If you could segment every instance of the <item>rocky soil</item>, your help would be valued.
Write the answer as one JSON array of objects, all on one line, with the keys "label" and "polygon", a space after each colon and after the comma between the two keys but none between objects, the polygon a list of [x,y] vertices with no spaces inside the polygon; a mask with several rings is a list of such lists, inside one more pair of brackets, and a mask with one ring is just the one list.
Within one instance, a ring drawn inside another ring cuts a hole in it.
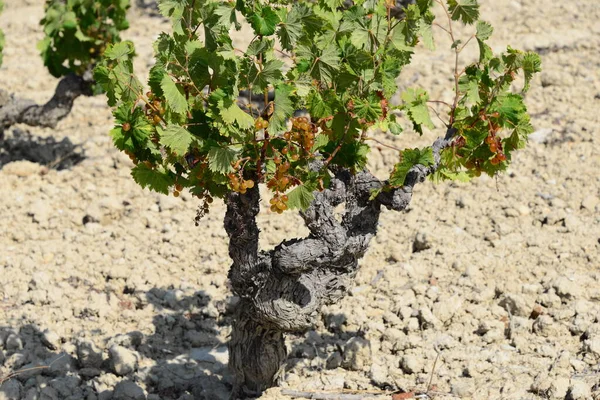
[{"label": "rocky soil", "polygon": [[[545,71],[534,81],[527,100],[536,130],[529,147],[517,156],[508,174],[464,184],[421,184],[407,213],[386,212],[352,292],[340,303],[326,308],[315,330],[289,338],[290,356],[281,387],[266,392],[261,399],[287,399],[282,390],[313,391],[355,389],[358,393],[425,392],[429,386],[429,398],[494,399],[600,399],[600,90],[600,8],[595,0],[552,2],[545,0],[499,0],[482,4],[483,16],[496,27],[492,45],[498,51],[507,45],[540,52]],[[13,127],[0,148],[0,400],[226,399],[231,386],[225,345],[230,330],[232,298],[227,287],[228,260],[221,202],[196,228],[193,223],[197,204],[188,194],[177,199],[140,190],[129,177],[130,160],[112,147],[107,131],[111,128],[111,115],[102,96],[78,99],[72,114],[54,130]],[[57,81],[45,71],[34,44],[43,36],[38,24],[44,9],[38,0],[7,0],[0,22],[7,36],[4,64],[0,69],[0,88],[42,102],[51,97]],[[451,97],[451,54],[440,30],[437,52],[422,51],[400,80],[404,86],[422,86],[438,99]],[[151,42],[168,24],[147,9],[131,9],[132,28],[124,35],[137,43],[139,71],[146,72],[152,61]],[[273,246],[283,239],[306,234],[298,217],[290,213],[282,218],[266,212],[260,218],[263,246]],[[396,156],[374,147],[371,168],[383,177]],[[396,143],[414,146],[429,143],[444,130],[419,137],[406,132]]]}]

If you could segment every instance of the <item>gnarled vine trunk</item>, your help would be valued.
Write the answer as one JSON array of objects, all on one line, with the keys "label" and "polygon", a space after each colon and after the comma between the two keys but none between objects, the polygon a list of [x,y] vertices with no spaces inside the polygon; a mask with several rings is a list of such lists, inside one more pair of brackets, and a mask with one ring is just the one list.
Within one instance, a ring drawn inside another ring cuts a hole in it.
[{"label": "gnarled vine trunk", "polygon": [[57,123],[71,112],[75,99],[81,95],[92,96],[92,81],[91,74],[88,73],[89,76],[82,77],[74,75],[67,75],[60,80],[53,96],[46,104],[39,105],[30,100],[22,99],[8,94],[4,91],[0,89],[0,141],[3,137],[4,130],[17,123],[23,123],[32,126],[37,126],[53,128],[56,127]]},{"label": "gnarled vine trunk", "polygon": [[[310,232],[309,237],[284,241],[270,252],[260,252],[258,248],[259,230],[256,223],[260,199],[257,187],[247,191],[246,194],[230,193],[226,199],[227,209],[224,224],[230,240],[229,253],[233,261],[229,274],[233,290],[241,299],[237,307],[229,348],[229,367],[234,375],[235,383],[232,399],[244,394],[255,394],[275,385],[287,356],[284,338],[286,332],[302,332],[313,326],[323,305],[334,303],[343,297],[357,273],[359,259],[364,256],[371,239],[376,233],[382,206],[398,211],[404,210],[411,201],[413,187],[438,168],[441,150],[451,143],[453,132],[450,128],[445,138],[438,139],[433,146],[435,163],[431,166],[416,165],[410,171],[403,186],[390,191],[383,191],[371,200],[373,190],[381,189],[385,184],[365,170],[354,175],[347,169],[332,170],[333,177],[329,188],[321,192],[315,192],[315,199],[307,210],[300,214]],[[340,222],[335,215],[335,207],[345,202],[345,211]]]}]

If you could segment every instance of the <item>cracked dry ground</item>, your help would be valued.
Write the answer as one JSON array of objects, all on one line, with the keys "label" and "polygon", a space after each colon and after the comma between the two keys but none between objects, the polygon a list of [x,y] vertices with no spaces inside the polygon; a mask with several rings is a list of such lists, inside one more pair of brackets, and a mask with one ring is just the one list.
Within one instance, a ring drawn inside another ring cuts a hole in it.
[{"label": "cracked dry ground", "polygon": [[[418,185],[410,210],[403,213],[386,212],[351,293],[339,304],[326,308],[317,326],[307,334],[289,337],[290,356],[281,388],[299,390],[424,390],[432,375],[436,398],[511,399],[600,399],[600,260],[599,142],[600,70],[600,8],[595,0],[567,2],[501,0],[482,4],[483,17],[494,25],[493,48],[498,51],[508,44],[542,53],[544,72],[537,77],[526,100],[536,129],[529,147],[518,155],[508,174],[467,184]],[[197,203],[188,195],[178,199],[152,194],[135,186],[129,175],[130,161],[113,148],[107,133],[111,126],[111,114],[102,97],[78,99],[72,114],[51,131],[18,126],[8,133],[0,158],[0,377],[29,366],[47,365],[51,367],[31,370],[1,383],[0,399],[226,399],[230,388],[225,347],[230,328],[232,299],[227,286],[228,260],[221,202],[196,228],[193,222]],[[57,82],[46,73],[35,48],[43,9],[39,1],[8,0],[0,21],[7,37],[4,64],[0,70],[0,87],[41,102],[50,97]],[[437,52],[422,51],[401,77],[402,85],[426,87],[432,98],[451,98],[451,54],[440,31]],[[152,59],[150,42],[159,30],[168,28],[165,21],[141,9],[132,9],[132,27],[124,36],[136,42],[138,71],[146,72]],[[278,218],[267,212],[260,218],[263,246],[273,246],[282,239],[306,234],[293,213]],[[72,160],[59,170],[16,158],[14,147],[34,149],[47,162]],[[396,156],[373,147],[371,169],[383,177]],[[396,140],[397,145],[425,145],[441,132],[441,128],[420,138],[408,132]],[[286,399],[279,389],[271,389],[261,399]]]}]

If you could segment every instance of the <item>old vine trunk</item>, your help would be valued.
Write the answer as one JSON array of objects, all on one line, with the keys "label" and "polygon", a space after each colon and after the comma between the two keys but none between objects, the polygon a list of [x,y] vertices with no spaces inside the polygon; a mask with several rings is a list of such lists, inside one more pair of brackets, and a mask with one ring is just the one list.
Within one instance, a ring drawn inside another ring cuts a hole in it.
[{"label": "old vine trunk", "polygon": [[[348,169],[331,170],[332,180],[329,188],[321,192],[316,192],[314,201],[301,215],[310,232],[309,237],[284,241],[270,252],[260,252],[258,248],[259,230],[256,223],[260,198],[257,186],[244,194],[230,193],[226,199],[227,209],[224,224],[230,240],[229,253],[233,261],[229,274],[234,293],[242,299],[237,306],[229,348],[229,367],[236,380],[232,398],[237,398],[245,394],[255,394],[275,385],[287,356],[284,333],[305,331],[315,323],[322,306],[333,303],[342,298],[352,283],[358,269],[358,261],[366,252],[371,239],[376,233],[382,206],[398,211],[404,210],[411,201],[413,186],[438,168],[440,151],[451,142],[453,132],[451,128],[445,138],[438,139],[433,146],[435,162],[433,166],[416,165],[410,170],[403,187],[379,193],[374,199],[370,199],[372,192],[386,185],[366,170],[353,175]],[[335,215],[335,206],[345,203],[345,210],[340,222]]]},{"label": "old vine trunk", "polygon": [[23,123],[32,126],[55,128],[58,122],[65,117],[71,112],[75,99],[82,95],[88,96],[92,95],[92,82],[90,74],[85,74],[90,76],[82,77],[75,75],[68,75],[61,79],[52,98],[46,103],[42,105],[38,105],[31,100],[21,99],[0,90],[0,141],[3,137],[4,131],[14,124]]}]

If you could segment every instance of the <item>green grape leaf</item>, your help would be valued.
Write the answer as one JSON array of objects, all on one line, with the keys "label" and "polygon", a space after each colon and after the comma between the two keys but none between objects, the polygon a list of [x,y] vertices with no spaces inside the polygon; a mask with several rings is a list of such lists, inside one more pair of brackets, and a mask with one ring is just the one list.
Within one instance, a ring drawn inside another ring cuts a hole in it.
[{"label": "green grape leaf", "polygon": [[395,187],[400,187],[404,185],[406,177],[412,167],[418,164],[427,167],[434,164],[434,159],[431,147],[427,147],[423,149],[414,148],[416,149],[407,149],[401,152],[401,161],[395,165],[389,181],[390,186]]},{"label": "green grape leaf", "polygon": [[448,7],[452,20],[456,21],[460,19],[464,24],[473,24],[479,17],[479,5],[477,0],[447,0]]},{"label": "green grape leaf", "polygon": [[485,43],[491,36],[493,32],[493,28],[489,23],[482,21],[477,22],[476,38],[478,43],[480,54],[479,61],[480,63],[488,61],[493,57],[493,52],[490,46]]},{"label": "green grape leaf", "polygon": [[409,88],[402,95],[402,99],[405,103],[405,109],[407,110],[409,117],[413,123],[417,132],[422,133],[421,125],[431,129],[435,128],[431,119],[427,103],[429,96],[424,90],[419,88],[415,89]]},{"label": "green grape leaf", "polygon": [[110,46],[105,50],[104,57],[111,60],[121,61],[128,60],[134,55],[135,51],[133,43],[130,41],[123,41]]},{"label": "green grape leaf", "polygon": [[187,152],[189,147],[194,139],[193,135],[186,129],[178,125],[168,124],[166,128],[163,130],[157,126],[157,128],[160,138],[160,144],[168,147],[171,151],[179,156],[184,156]]},{"label": "green grape leaf", "polygon": [[258,56],[262,53],[267,53],[273,49],[274,44],[273,40],[268,39],[264,38],[260,38],[250,43],[245,53],[250,56]]},{"label": "green grape leaf", "polygon": [[150,124],[145,117],[141,116],[136,119],[131,127],[132,134],[136,139],[140,143],[146,143],[154,131],[153,125]]},{"label": "green grape leaf", "polygon": [[157,63],[150,69],[149,73],[148,84],[152,92],[158,97],[163,97],[163,92],[161,87],[161,83],[165,74],[164,66],[159,63]]},{"label": "green grape leaf", "polygon": [[360,98],[354,99],[354,109],[356,113],[360,118],[364,118],[368,122],[374,122],[383,116],[383,111],[381,105],[381,101],[376,94],[371,94],[368,98],[362,99]]},{"label": "green grape leaf", "polygon": [[270,86],[281,80],[283,76],[282,72],[282,68],[284,64],[281,60],[273,59],[268,61],[263,64],[262,70],[253,64],[249,74],[250,81],[254,86],[258,86],[262,90],[266,89]]},{"label": "green grape leaf", "polygon": [[337,47],[333,45],[330,46],[326,47],[318,58],[314,67],[314,73],[313,77],[321,80],[325,83],[332,83],[335,72],[339,70],[339,57]]},{"label": "green grape leaf", "polygon": [[178,0],[162,0],[158,2],[158,7],[160,12],[163,16],[172,20],[173,28],[174,32],[179,34],[183,34],[183,28],[181,23],[186,6],[186,1]]},{"label": "green grape leaf", "polygon": [[507,121],[502,124],[507,127],[513,127],[519,124],[521,117],[526,111],[526,107],[523,102],[523,98],[517,94],[507,93],[497,97],[490,107],[490,111],[499,113],[501,121]]},{"label": "green grape leaf", "polygon": [[329,144],[330,140],[328,135],[322,134],[318,134],[315,139],[315,143],[312,149],[311,148],[311,152],[314,152],[320,149],[325,147]]},{"label": "green grape leaf", "polygon": [[411,57],[411,53],[403,51],[396,54],[387,56],[378,71],[378,77],[380,81],[386,98],[391,98],[397,91],[398,87],[396,83],[396,80],[402,70],[402,67],[410,62]]},{"label": "green grape leaf", "polygon": [[[117,138],[113,135],[113,141],[119,139],[125,146],[125,143],[132,148],[138,146],[143,146],[148,140],[154,131],[154,127],[150,124],[140,108],[134,108],[132,111],[131,107],[126,104],[122,104],[114,110],[113,114],[117,123],[122,124],[128,123],[130,127],[127,133],[120,128],[118,129],[123,132],[118,132],[122,137]],[[112,132],[116,134],[117,132]]]},{"label": "green grape leaf", "polygon": [[[342,145],[332,161],[338,165],[355,170],[361,170],[367,165],[367,156],[371,148],[367,144],[356,141],[352,141]],[[333,141],[330,141],[324,149],[328,152],[334,151],[337,144]]]},{"label": "green grape leaf", "polygon": [[394,121],[390,121],[388,125],[388,128],[391,133],[395,135],[398,135],[402,133],[403,131],[403,130],[402,126],[398,123]]},{"label": "green grape leaf", "polygon": [[419,7],[415,4],[409,4],[405,9],[405,18],[400,22],[396,28],[400,28],[401,31],[405,39],[405,43],[411,46],[415,46],[417,42],[419,30],[421,16]]},{"label": "green grape leaf", "polygon": [[480,64],[488,61],[492,59],[493,57],[493,52],[490,46],[483,41],[478,39],[477,38],[480,53],[479,60]]},{"label": "green grape leaf", "polygon": [[210,83],[211,77],[209,68],[214,67],[213,70],[217,69],[217,65],[208,66],[212,60],[218,65],[221,60],[216,55],[205,48],[199,48],[194,50],[190,53],[188,68],[191,79],[198,88],[202,88]]},{"label": "green grape leaf", "polygon": [[208,155],[209,168],[212,172],[216,172],[222,174],[227,174],[233,170],[231,163],[235,161],[238,155],[238,151],[230,147],[217,147],[215,146],[210,148]]},{"label": "green grape leaf", "polygon": [[118,87],[118,91],[121,101],[130,102],[136,101],[141,96],[143,91],[143,87],[141,83],[131,70],[119,64],[113,71],[116,78],[116,83]]},{"label": "green grape leaf", "polygon": [[218,25],[228,27],[232,24],[236,26],[236,29],[240,29],[237,19],[234,4],[226,2],[222,2],[224,3],[218,5],[214,11],[215,15],[219,17]]},{"label": "green grape leaf", "polygon": [[265,167],[266,172],[269,174],[275,174],[277,170],[277,165],[271,160],[267,160]]},{"label": "green grape leaf", "polygon": [[531,52],[524,53],[522,67],[524,72],[525,82],[523,91],[528,91],[530,87],[530,83],[532,78],[534,74],[541,71],[541,58],[537,53]]},{"label": "green grape leaf", "polygon": [[307,107],[309,111],[310,115],[316,118],[322,118],[327,117],[332,115],[333,111],[332,106],[330,102],[324,100],[320,92],[313,90],[309,95],[307,99]]},{"label": "green grape leaf", "polygon": [[432,28],[432,23],[422,19],[419,25],[419,34],[423,41],[424,46],[431,51],[435,50],[435,45]]},{"label": "green grape leaf", "polygon": [[108,61],[105,60],[94,69],[94,80],[106,91],[109,105],[115,106],[118,100],[126,102],[134,102],[142,95],[143,87],[141,83],[133,73],[133,68],[131,60],[122,60],[113,65],[108,66]]},{"label": "green grape leaf", "polygon": [[182,114],[186,112],[188,108],[188,104],[182,89],[178,87],[169,75],[165,74],[162,79],[160,85],[166,100],[168,106],[174,113]]},{"label": "green grape leaf", "polygon": [[466,183],[470,181],[472,177],[465,171],[452,171],[446,168],[439,168],[436,172],[430,175],[432,180],[437,183],[447,180],[456,181]]},{"label": "green grape leaf", "polygon": [[274,34],[277,25],[280,21],[279,17],[269,6],[263,7],[257,6],[257,10],[250,16],[249,21],[256,34],[262,36],[269,36]]},{"label": "green grape leaf", "polygon": [[124,151],[124,150],[133,151],[135,147],[131,139],[126,136],[126,132],[120,126],[112,129],[109,133],[113,141],[113,143],[119,150]]},{"label": "green grape leaf", "polygon": [[303,34],[303,29],[302,20],[311,14],[310,10],[306,5],[299,3],[294,3],[289,13],[284,12],[280,13],[281,23],[277,34],[280,40],[282,46],[285,50],[292,51],[296,45],[297,42]]},{"label": "green grape leaf", "polygon": [[481,41],[483,41],[488,40],[491,36],[493,32],[493,27],[488,23],[484,21],[477,21],[476,30],[476,38]]},{"label": "green grape leaf", "polygon": [[298,56],[312,60],[311,61],[311,76],[316,79],[326,84],[332,83],[335,75],[339,70],[340,62],[338,47],[333,44],[331,44],[320,50],[315,46],[310,47],[303,46],[298,48],[297,52]]},{"label": "green grape leaf", "polygon": [[340,72],[335,80],[335,84],[336,88],[340,91],[350,91],[355,90],[360,79],[360,77],[353,72],[348,66],[344,66],[344,67]]},{"label": "green grape leaf", "polygon": [[336,10],[343,5],[345,1],[343,0],[324,0],[323,2],[330,10],[334,11]]},{"label": "green grape leaf", "polygon": [[305,185],[299,185],[288,193],[288,200],[287,204],[290,209],[298,209],[303,211],[307,209],[310,205],[314,199],[313,188],[308,187]]},{"label": "green grape leaf", "polygon": [[529,118],[526,114],[519,122],[519,123],[513,130],[510,136],[503,140],[504,145],[504,149],[507,154],[512,150],[521,149],[525,147],[529,135],[534,132],[534,128],[529,121]]},{"label": "green grape leaf", "polygon": [[406,24],[404,22],[400,22],[392,31],[391,42],[394,47],[395,48],[400,51],[412,52],[414,50],[412,45],[409,44],[409,38],[407,36],[405,28]]},{"label": "green grape leaf", "polygon": [[465,101],[469,104],[476,104],[480,102],[481,98],[479,92],[479,82],[476,77],[472,76],[464,75],[459,79],[459,92],[465,95],[464,101]]},{"label": "green grape leaf", "polygon": [[224,105],[221,110],[220,114],[224,122],[228,124],[232,124],[237,123],[237,126],[241,129],[247,129],[251,128],[254,124],[254,119],[250,115],[246,113],[240,108],[236,102],[232,102],[228,107]]},{"label": "green grape leaf", "polygon": [[352,29],[350,39],[351,43],[358,49],[365,49],[367,52],[371,53],[375,52],[378,48],[385,40],[388,27],[384,17],[378,16],[373,16],[372,18],[367,20],[364,22],[358,22],[354,24],[354,29]]},{"label": "green grape leaf", "polygon": [[137,183],[143,188],[148,188],[154,191],[168,195],[169,193],[169,187],[174,184],[174,179],[170,176],[168,172],[164,172],[150,168],[142,163],[140,163],[132,169],[131,174],[136,183]]},{"label": "green grape leaf", "polygon": [[287,129],[286,121],[293,115],[294,111],[293,103],[290,97],[293,90],[292,86],[285,84],[280,84],[275,87],[274,107],[274,111],[269,123],[269,131],[273,134],[277,134]]}]

